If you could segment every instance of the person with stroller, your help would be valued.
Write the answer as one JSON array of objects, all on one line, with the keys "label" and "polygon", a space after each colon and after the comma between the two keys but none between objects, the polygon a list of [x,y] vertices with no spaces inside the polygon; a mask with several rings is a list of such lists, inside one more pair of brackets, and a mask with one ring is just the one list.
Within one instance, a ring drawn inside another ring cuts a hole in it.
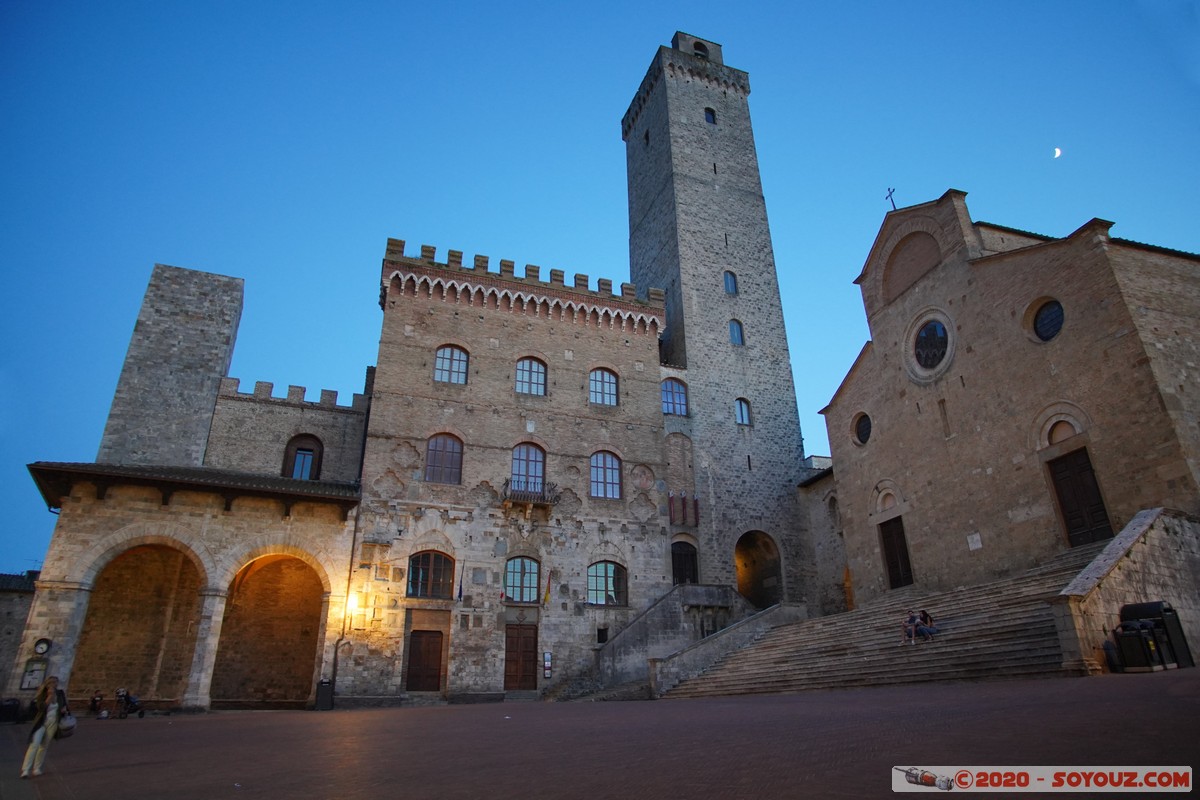
[{"label": "person with stroller", "polygon": [[60,720],[70,713],[65,693],[59,686],[58,676],[52,676],[45,679],[36,692],[34,700],[36,711],[20,775],[21,779],[43,775],[43,767],[50,741],[57,735]]}]

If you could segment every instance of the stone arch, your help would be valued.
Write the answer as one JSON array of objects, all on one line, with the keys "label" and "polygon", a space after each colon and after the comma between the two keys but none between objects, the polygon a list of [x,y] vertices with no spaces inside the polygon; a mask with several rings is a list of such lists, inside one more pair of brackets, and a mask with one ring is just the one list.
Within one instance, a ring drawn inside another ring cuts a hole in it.
[{"label": "stone arch", "polygon": [[871,521],[876,523],[888,518],[902,514],[908,505],[908,498],[895,480],[885,478],[878,481],[872,490],[869,502],[868,517]]},{"label": "stone arch", "polygon": [[837,496],[835,492],[828,492],[823,499],[826,512],[834,531],[840,535],[842,526],[841,515],[839,503]]},{"label": "stone arch", "polygon": [[589,554],[589,564],[601,561],[612,561],[628,568],[630,567],[630,562],[626,554],[616,543],[609,539],[602,539],[599,543],[592,548]]},{"label": "stone arch", "polygon": [[140,697],[151,708],[171,708],[183,705],[197,643],[206,586],[213,573],[192,547],[174,537],[144,533],[152,524],[136,524],[122,530],[122,536],[110,537],[98,547],[85,568],[85,581],[90,587],[71,668],[72,681],[80,693],[98,691],[111,695],[119,686]]},{"label": "stone arch", "polygon": [[324,593],[329,594],[332,588],[328,572],[323,564],[307,550],[293,542],[289,534],[281,534],[261,536],[247,542],[245,546],[238,554],[225,559],[214,577],[214,584],[224,590],[230,586],[238,574],[255,560],[270,556],[286,556],[293,557],[312,567],[319,579]]},{"label": "stone arch", "polygon": [[1051,441],[1051,434],[1057,423],[1064,422],[1070,424],[1076,435],[1090,430],[1092,423],[1091,418],[1083,408],[1070,401],[1060,400],[1046,406],[1038,414],[1029,430],[1030,449],[1036,452],[1043,450],[1062,440],[1060,436],[1056,441]]},{"label": "stone arch", "polygon": [[927,231],[917,230],[908,234],[898,241],[890,253],[884,267],[883,286],[883,303],[889,303],[911,286],[925,274],[938,265],[942,259],[941,250],[935,237]]},{"label": "stone arch", "polygon": [[215,569],[215,559],[206,547],[196,545],[197,533],[189,528],[173,523],[160,524],[145,522],[137,522],[125,526],[104,537],[75,559],[65,578],[86,588],[93,587],[97,577],[109,563],[128,550],[141,545],[159,545],[179,551],[193,563],[205,584],[211,586],[210,581]]},{"label": "stone arch", "polygon": [[761,531],[749,531],[741,536],[735,545],[734,556],[739,593],[757,608],[762,609],[782,602],[783,592],[782,560],[780,551],[772,537]]},{"label": "stone arch", "polygon": [[[865,300],[869,310],[875,310],[887,304],[895,295],[889,298],[885,289],[885,276],[888,271],[887,266],[894,252],[903,240],[915,233],[922,233],[932,237],[943,257],[952,251],[952,244],[935,218],[922,214],[916,214],[907,217],[890,231],[883,243],[875,252],[879,255],[871,260],[870,273],[859,277],[863,282]],[[925,241],[918,239],[912,242]],[[918,254],[915,249],[912,255]]]},{"label": "stone arch", "polygon": [[[450,539],[439,529],[435,527],[419,531],[411,541],[408,550],[403,557],[405,561],[414,554],[426,550],[436,550],[456,559],[456,549]],[[432,519],[431,524],[436,525],[438,520]],[[430,519],[430,515],[426,514],[422,519]]]},{"label": "stone arch", "polygon": [[329,577],[318,561],[301,549],[283,542],[251,548],[230,579],[210,686],[212,708],[301,708],[308,704],[314,693],[316,675],[320,667],[328,607]]}]

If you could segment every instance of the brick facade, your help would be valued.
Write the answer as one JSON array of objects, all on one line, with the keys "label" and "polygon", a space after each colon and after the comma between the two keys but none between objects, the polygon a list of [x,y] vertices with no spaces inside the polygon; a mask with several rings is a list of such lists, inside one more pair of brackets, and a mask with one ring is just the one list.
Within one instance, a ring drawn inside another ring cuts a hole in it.
[{"label": "brick facade", "polygon": [[[1006,575],[1031,566],[1068,547],[1066,508],[1059,499],[1054,475],[1064,459],[1086,452],[1113,535],[1142,508],[1166,506],[1195,514],[1200,498],[1194,467],[1196,450],[1194,400],[1186,377],[1195,359],[1194,321],[1200,314],[1200,259],[1108,237],[1109,224],[1096,219],[1061,240],[970,221],[962,193],[952,191],[934,202],[889,213],[859,279],[872,336],[826,410],[839,505],[855,593],[865,600],[892,588],[885,538],[899,519],[911,566],[911,580],[924,588],[949,588]],[[948,332],[945,357],[934,367],[921,366],[915,354],[918,331],[931,320],[941,321]],[[1034,329],[1037,312],[1050,300],[1062,304],[1062,330],[1044,342]],[[866,442],[859,435],[862,414],[871,420]]]}]

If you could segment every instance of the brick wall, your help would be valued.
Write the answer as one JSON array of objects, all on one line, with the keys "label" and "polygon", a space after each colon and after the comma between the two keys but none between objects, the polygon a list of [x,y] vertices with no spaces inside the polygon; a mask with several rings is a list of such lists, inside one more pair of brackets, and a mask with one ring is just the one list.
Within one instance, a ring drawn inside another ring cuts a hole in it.
[{"label": "brick wall", "polygon": [[1108,250],[1120,288],[1145,349],[1163,407],[1171,420],[1187,466],[1158,476],[1160,480],[1189,487],[1194,502],[1177,506],[1193,513],[1200,513],[1200,393],[1197,389],[1197,369],[1200,364],[1200,338],[1195,334],[1200,328],[1200,257],[1179,253],[1165,252],[1116,240]]},{"label": "brick wall", "polygon": [[98,575],[91,593],[86,621],[80,633],[70,685],[71,697],[89,697],[98,690],[111,700],[121,686],[153,707],[177,708],[185,691],[195,643],[194,620],[198,613],[200,577],[195,567],[180,551],[160,546],[139,546],[123,552]]},{"label": "brick wall", "polygon": [[[1090,224],[1066,239],[976,258],[978,240],[962,227],[962,193],[950,193],[936,203],[890,214],[861,279],[873,337],[825,411],[849,562],[860,600],[887,590],[878,526],[888,518],[902,517],[916,583],[929,588],[947,588],[1002,576],[1033,565],[1067,546],[1047,461],[1086,446],[1114,530],[1119,530],[1141,508],[1156,506],[1193,508],[1197,500],[1172,417],[1164,411],[1156,377],[1111,266],[1106,223]],[[943,260],[889,304],[880,300],[888,249],[914,228],[937,235]],[[949,324],[952,347],[936,374],[914,369],[911,354],[917,326],[936,312]],[[1046,343],[1032,333],[1033,311],[1049,297],[1061,301],[1066,317],[1061,333]],[[1056,420],[1068,420],[1077,434],[1051,444],[1047,433]],[[857,443],[853,427],[863,412],[873,421],[868,443]]]},{"label": "brick wall", "polygon": [[213,703],[307,702],[314,691],[314,670],[318,668],[318,638],[322,625],[322,583],[309,565],[291,557],[267,557],[251,563],[239,573],[227,603],[222,629],[222,645],[218,652],[211,685]]}]

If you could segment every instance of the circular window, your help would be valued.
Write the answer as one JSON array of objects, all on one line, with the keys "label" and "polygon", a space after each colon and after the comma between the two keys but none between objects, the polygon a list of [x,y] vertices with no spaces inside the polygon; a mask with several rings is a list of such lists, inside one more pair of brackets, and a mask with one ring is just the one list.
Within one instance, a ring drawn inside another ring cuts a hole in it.
[{"label": "circular window", "polygon": [[869,440],[872,430],[872,423],[870,418],[866,413],[858,415],[854,423],[854,433],[855,441],[859,444],[866,444]]},{"label": "circular window", "polygon": [[948,348],[948,337],[945,325],[937,319],[928,321],[922,325],[916,336],[914,347],[914,354],[917,364],[924,369],[932,369],[938,366],[945,358]]},{"label": "circular window", "polygon": [[1062,305],[1056,300],[1049,300],[1041,305],[1036,312],[1033,321],[1033,329],[1038,339],[1044,342],[1050,341],[1060,333],[1064,322],[1064,313]]},{"label": "circular window", "polygon": [[895,344],[900,347],[905,369],[911,381],[919,385],[930,385],[944,375],[953,365],[956,348],[956,332],[953,320],[946,311],[935,306],[930,306],[914,314],[902,337]]}]

